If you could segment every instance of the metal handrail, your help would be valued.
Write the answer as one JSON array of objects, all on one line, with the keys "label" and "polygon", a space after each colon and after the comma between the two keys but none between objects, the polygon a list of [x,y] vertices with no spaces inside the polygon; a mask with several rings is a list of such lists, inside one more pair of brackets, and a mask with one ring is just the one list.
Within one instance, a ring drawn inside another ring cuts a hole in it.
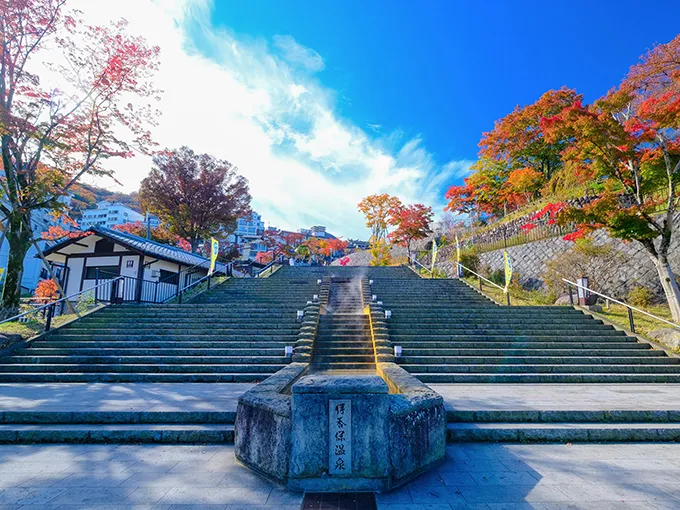
[{"label": "metal handrail", "polygon": [[424,269],[430,273],[431,277],[433,276],[433,271],[424,266],[423,264],[418,261],[414,255],[412,255],[410,260]]},{"label": "metal handrail", "polygon": [[280,262],[282,255],[280,255],[278,259],[273,260],[260,270],[254,277],[259,278],[261,274],[275,264]]},{"label": "metal handrail", "polygon": [[210,289],[210,282],[213,275],[210,273],[198,280],[179,290],[175,296],[172,296],[163,301],[163,303],[166,303],[172,299],[177,298],[180,305],[182,302],[182,295],[189,290],[206,280],[208,281],[208,289]]},{"label": "metal handrail", "polygon": [[7,319],[0,321],[0,325],[11,321],[17,320],[22,317],[35,313],[47,308],[52,307],[59,303],[70,299],[97,288],[104,285],[112,285],[116,281],[124,279],[120,276],[116,278],[111,280],[107,280],[104,282],[89,288],[59,299],[42,306],[17,315]]},{"label": "metal handrail", "polygon": [[489,284],[496,287],[505,292],[506,289],[485,277],[479,274],[460,263],[458,263],[459,266],[469,272],[473,274],[479,278],[485,281]]},{"label": "metal handrail", "polygon": [[[635,333],[635,329],[631,310],[634,310],[645,315],[669,325],[676,329],[680,330],[680,325],[671,322],[659,317],[633,306],[606,295],[593,290],[587,287],[563,278],[562,279],[564,282],[592,293],[604,298],[610,301],[627,307],[629,316],[629,320],[632,332]],[[570,295],[570,301],[573,306],[573,295],[569,287]]]},{"label": "metal handrail", "polygon": [[[479,274],[458,262],[458,266],[473,274],[479,278],[479,289],[482,293],[482,280],[506,293],[507,306],[511,306],[510,299],[510,293],[508,289],[499,285],[485,277]],[[459,268],[459,274],[463,273]]]},{"label": "metal handrail", "polygon": [[[177,278],[179,283],[179,278],[182,273],[188,272],[200,266],[202,267],[207,262],[201,262],[190,267],[183,269],[177,273],[171,275],[163,279],[159,279],[158,281],[153,283],[161,284],[159,283],[166,283],[166,281],[171,279],[173,278]],[[152,280],[147,280],[150,281]]]}]

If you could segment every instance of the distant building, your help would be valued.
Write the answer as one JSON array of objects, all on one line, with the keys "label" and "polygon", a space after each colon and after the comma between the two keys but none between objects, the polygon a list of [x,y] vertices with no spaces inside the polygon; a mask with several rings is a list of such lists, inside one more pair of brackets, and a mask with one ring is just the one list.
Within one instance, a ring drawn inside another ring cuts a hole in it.
[{"label": "distant building", "polygon": [[350,249],[360,250],[364,250],[369,249],[370,245],[368,241],[356,240],[350,239],[347,241],[348,245],[347,248]]},{"label": "distant building", "polygon": [[327,237],[326,228],[325,226],[312,226],[310,230],[311,230],[311,235],[317,237]]},{"label": "distant building", "polygon": [[[32,245],[24,259],[21,285],[24,293],[32,293],[35,289],[41,279],[49,277],[47,271],[43,266],[42,260],[37,258],[38,250]],[[54,215],[49,210],[42,209],[33,211],[31,218],[31,226],[35,237],[39,237],[43,232],[47,232],[50,226],[60,226],[68,230],[70,226],[63,223],[62,219],[55,219]],[[9,243],[4,237],[0,246],[0,267],[2,274],[0,277],[0,282],[4,282],[9,254]],[[37,244],[43,252],[53,243],[48,241],[42,241]],[[58,199],[68,207],[71,201],[71,196],[66,196]]]},{"label": "distant building", "polygon": [[235,231],[226,238],[228,242],[238,247],[241,257],[248,260],[253,260],[259,251],[267,251],[262,239],[265,230],[265,224],[261,217],[261,215],[253,211],[249,216],[238,218]]},{"label": "distant building", "polygon": [[128,206],[118,202],[101,201],[97,204],[97,208],[84,210],[79,223],[82,228],[86,229],[87,227],[96,226],[111,228],[116,225],[146,220],[144,216]]}]

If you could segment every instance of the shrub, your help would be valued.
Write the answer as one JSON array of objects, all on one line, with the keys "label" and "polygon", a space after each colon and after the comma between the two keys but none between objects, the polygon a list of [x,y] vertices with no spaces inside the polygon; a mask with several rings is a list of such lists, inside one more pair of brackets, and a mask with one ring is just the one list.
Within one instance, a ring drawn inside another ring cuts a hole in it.
[{"label": "shrub", "polygon": [[[480,266],[480,262],[478,254],[472,250],[461,251],[460,263],[464,266],[475,272],[479,272]],[[464,271],[464,276],[471,276],[468,271]]]},{"label": "shrub", "polygon": [[598,245],[590,238],[579,239],[570,249],[561,253],[553,259],[546,262],[546,271],[542,277],[551,293],[559,295],[567,291],[567,287],[562,278],[574,281],[579,278],[586,276],[590,277],[592,289],[612,295],[616,289],[608,288],[608,283],[615,280],[621,265],[625,264],[626,260],[622,253],[613,249],[611,245]]},{"label": "shrub", "polygon": [[492,271],[489,276],[489,280],[490,280],[494,283],[503,287],[505,286],[505,273],[504,269],[498,269]]},{"label": "shrub", "polygon": [[633,306],[641,307],[645,307],[649,306],[652,302],[653,298],[653,294],[651,290],[645,287],[641,286],[634,287],[628,292],[626,300],[627,303]]}]

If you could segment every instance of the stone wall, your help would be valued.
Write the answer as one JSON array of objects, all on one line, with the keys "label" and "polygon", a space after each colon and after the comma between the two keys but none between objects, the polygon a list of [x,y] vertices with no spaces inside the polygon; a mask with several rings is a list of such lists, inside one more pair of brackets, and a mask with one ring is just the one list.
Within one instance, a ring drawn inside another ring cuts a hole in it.
[{"label": "stone wall", "polygon": [[[621,263],[605,281],[593,282],[593,288],[616,297],[625,297],[629,289],[636,286],[645,286],[661,297],[663,294],[654,265],[642,246],[636,242],[624,242],[612,238],[602,229],[590,235],[597,245],[610,245],[621,258]],[[537,288],[544,286],[543,276],[546,271],[546,262],[573,248],[573,242],[563,240],[561,236],[507,248],[512,261],[514,273],[519,276],[519,282],[526,287]],[[456,253],[455,246],[448,245],[439,251],[436,266],[452,277],[455,273],[455,261]],[[671,265],[676,274],[680,276],[680,213],[675,219],[675,234],[669,254]],[[503,249],[483,253],[479,255],[481,266],[493,270],[503,269]],[[426,266],[431,262],[429,255],[420,259]]]}]

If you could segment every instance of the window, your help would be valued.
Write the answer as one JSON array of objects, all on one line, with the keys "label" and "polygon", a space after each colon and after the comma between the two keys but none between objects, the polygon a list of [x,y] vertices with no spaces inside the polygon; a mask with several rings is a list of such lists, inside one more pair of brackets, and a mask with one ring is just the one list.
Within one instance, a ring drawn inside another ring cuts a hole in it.
[{"label": "window", "polygon": [[87,267],[84,278],[89,280],[93,280],[97,278],[97,269],[99,274],[98,276],[100,280],[112,279],[120,275],[119,268],[118,266],[96,266],[92,267]]},{"label": "window", "polygon": [[107,239],[101,239],[95,243],[94,253],[112,253],[114,250],[114,243]]},{"label": "window", "polygon": [[162,269],[160,269],[160,273],[159,280],[165,283],[176,285],[178,282],[178,273]]}]

